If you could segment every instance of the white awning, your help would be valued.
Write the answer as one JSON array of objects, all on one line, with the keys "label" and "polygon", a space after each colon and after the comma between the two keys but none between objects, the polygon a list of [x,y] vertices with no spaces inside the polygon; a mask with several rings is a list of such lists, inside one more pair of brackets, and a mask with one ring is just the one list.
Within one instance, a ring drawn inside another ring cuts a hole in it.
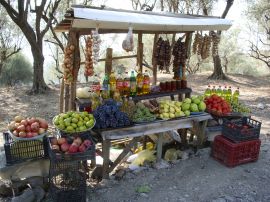
[{"label": "white awning", "polygon": [[72,28],[96,28],[97,26],[102,29],[127,30],[129,26],[133,26],[133,30],[156,31],[169,31],[182,32],[202,30],[202,31],[207,30],[211,31],[220,30],[226,30],[230,28],[232,24],[230,20],[218,18],[210,17],[200,17],[188,15],[166,14],[163,13],[147,12],[140,13],[136,12],[123,11],[103,10],[87,8],[74,8],[74,19],[72,24]]}]

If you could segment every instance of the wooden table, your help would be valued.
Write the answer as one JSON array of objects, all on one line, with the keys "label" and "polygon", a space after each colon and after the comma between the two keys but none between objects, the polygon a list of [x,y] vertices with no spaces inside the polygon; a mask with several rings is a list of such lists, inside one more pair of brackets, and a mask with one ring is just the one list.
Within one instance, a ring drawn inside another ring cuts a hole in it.
[{"label": "wooden table", "polygon": [[[103,167],[103,178],[108,178],[110,173],[121,161],[125,157],[132,147],[136,144],[140,137],[152,134],[158,134],[157,153],[157,161],[161,161],[162,149],[162,141],[164,132],[179,129],[195,128],[198,142],[198,145],[202,144],[205,139],[205,128],[208,120],[213,118],[208,113],[204,113],[199,115],[194,115],[187,117],[177,119],[169,120],[160,120],[153,122],[145,124],[138,124],[130,127],[115,129],[108,130],[99,132],[102,137],[102,145]],[[123,151],[113,163],[109,158],[110,152],[111,140],[123,139],[121,138],[133,138]]]}]

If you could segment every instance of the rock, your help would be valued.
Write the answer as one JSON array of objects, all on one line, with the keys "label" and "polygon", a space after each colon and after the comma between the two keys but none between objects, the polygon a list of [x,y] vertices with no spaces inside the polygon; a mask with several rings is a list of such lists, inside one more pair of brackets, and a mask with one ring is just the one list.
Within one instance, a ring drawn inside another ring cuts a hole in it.
[{"label": "rock", "polygon": [[266,106],[262,103],[258,103],[256,107],[259,109],[263,110],[265,107]]},{"label": "rock", "polygon": [[0,180],[0,195],[6,197],[14,196],[13,195],[11,184],[10,182]]},{"label": "rock", "polygon": [[14,197],[12,198],[11,202],[34,202],[35,200],[35,195],[33,190],[29,188],[25,190],[20,196]]},{"label": "rock", "polygon": [[148,194],[144,193],[140,193],[140,196],[143,197],[148,198],[149,197]]},{"label": "rock", "polygon": [[161,161],[154,164],[154,168],[159,169],[169,168],[170,166],[170,164],[168,162],[161,159]]},{"label": "rock", "polygon": [[189,158],[189,154],[187,152],[183,151],[182,154],[182,158],[180,159],[185,160]]}]

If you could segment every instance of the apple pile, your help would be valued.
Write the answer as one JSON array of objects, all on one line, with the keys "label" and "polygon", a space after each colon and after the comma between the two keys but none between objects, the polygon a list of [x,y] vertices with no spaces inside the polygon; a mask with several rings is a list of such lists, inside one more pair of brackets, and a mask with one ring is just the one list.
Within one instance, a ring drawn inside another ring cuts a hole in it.
[{"label": "apple pile", "polygon": [[48,128],[48,125],[47,121],[41,118],[34,118],[36,117],[28,118],[25,119],[25,118],[21,116],[16,116],[13,121],[12,121],[8,124],[8,128],[13,135],[17,137],[26,138],[31,138],[37,136],[46,132]]},{"label": "apple pile", "polygon": [[56,152],[71,153],[84,152],[89,149],[92,144],[93,144],[91,140],[87,139],[83,140],[79,137],[77,137],[72,140],[62,137],[57,139],[56,137],[50,139],[51,146],[52,150]]},{"label": "apple pile", "polygon": [[206,106],[208,112],[213,112],[218,114],[222,114],[225,115],[231,112],[231,107],[229,103],[221,97],[215,94],[214,94],[209,97],[205,98],[205,102]]}]

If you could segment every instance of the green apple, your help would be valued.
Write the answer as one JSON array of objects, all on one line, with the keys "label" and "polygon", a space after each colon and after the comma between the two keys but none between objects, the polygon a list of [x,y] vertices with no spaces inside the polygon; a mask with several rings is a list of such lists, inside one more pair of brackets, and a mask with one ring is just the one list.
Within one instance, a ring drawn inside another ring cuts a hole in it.
[{"label": "green apple", "polygon": [[77,128],[77,124],[75,123],[71,123],[71,125],[73,128]]},{"label": "green apple", "polygon": [[72,118],[71,121],[73,123],[78,123],[78,119],[76,118]]}]

